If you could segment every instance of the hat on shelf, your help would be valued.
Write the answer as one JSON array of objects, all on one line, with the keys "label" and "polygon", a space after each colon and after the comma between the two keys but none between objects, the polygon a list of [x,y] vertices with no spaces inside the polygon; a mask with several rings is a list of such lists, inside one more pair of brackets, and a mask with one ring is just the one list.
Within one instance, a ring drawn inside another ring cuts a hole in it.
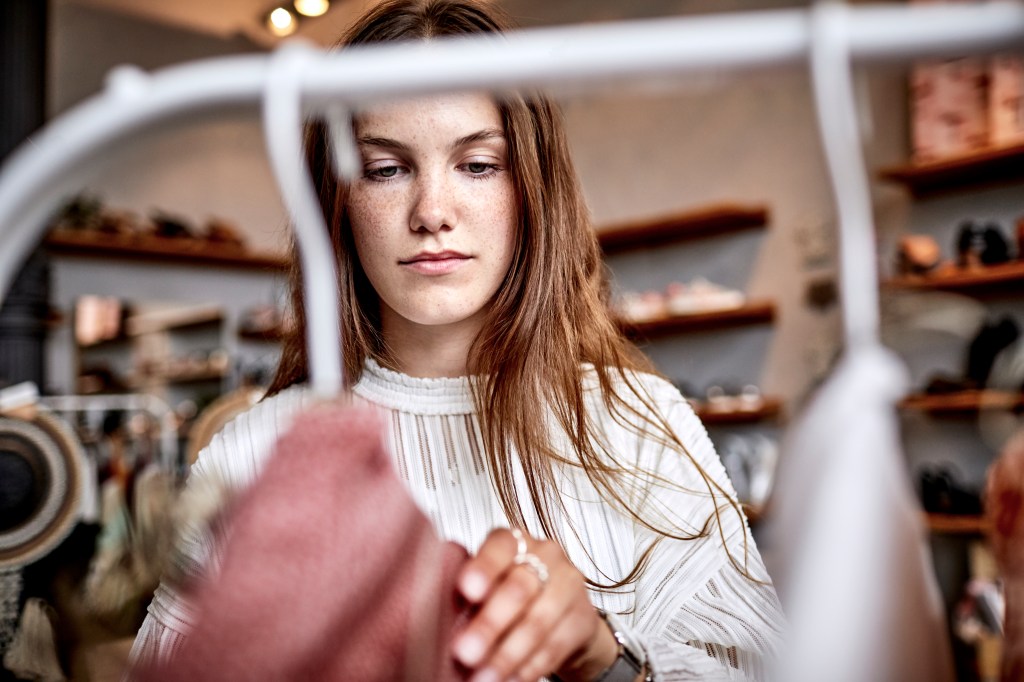
[{"label": "hat on shelf", "polygon": [[81,490],[84,483],[85,459],[81,444],[70,428],[61,420],[49,414],[39,412],[31,419],[0,417],[0,569],[17,568],[33,562],[49,553],[68,535],[79,517]]},{"label": "hat on shelf", "polygon": [[241,387],[218,398],[209,404],[199,415],[189,432],[186,450],[189,465],[194,464],[198,457],[199,452],[208,445],[216,434],[229,422],[239,415],[256,405],[264,396],[266,390],[256,387]]}]

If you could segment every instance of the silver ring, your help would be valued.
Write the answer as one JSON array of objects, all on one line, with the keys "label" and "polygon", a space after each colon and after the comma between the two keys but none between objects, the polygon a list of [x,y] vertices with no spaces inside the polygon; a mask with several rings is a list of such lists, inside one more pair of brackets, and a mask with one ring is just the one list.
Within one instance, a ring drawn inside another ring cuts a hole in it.
[{"label": "silver ring", "polygon": [[524,534],[520,528],[511,528],[510,531],[517,543],[516,556],[517,558],[527,554],[528,550],[527,541]]},{"label": "silver ring", "polygon": [[539,557],[532,553],[524,552],[515,556],[513,560],[514,565],[521,565],[531,570],[540,581],[542,590],[547,585],[549,578],[548,567]]}]

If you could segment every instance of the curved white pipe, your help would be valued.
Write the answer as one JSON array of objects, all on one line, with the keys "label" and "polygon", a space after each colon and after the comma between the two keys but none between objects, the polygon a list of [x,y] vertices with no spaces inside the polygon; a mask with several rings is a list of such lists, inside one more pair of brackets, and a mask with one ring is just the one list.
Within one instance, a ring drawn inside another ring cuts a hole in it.
[{"label": "curved white pipe", "polygon": [[848,7],[830,0],[817,4],[811,14],[813,32],[818,38],[812,42],[809,61],[816,113],[837,215],[838,226],[841,306],[847,352],[868,346],[879,345],[880,321],[877,266],[875,255],[875,233],[868,172],[864,161],[847,33]]},{"label": "curved white pipe", "polygon": [[328,398],[338,395],[343,385],[339,312],[338,308],[339,296],[336,262],[326,225],[303,152],[303,119],[301,77],[317,53],[299,45],[291,45],[277,52],[272,59],[265,86],[263,123],[271,165],[296,234],[303,275],[307,349],[311,388],[318,397]]}]

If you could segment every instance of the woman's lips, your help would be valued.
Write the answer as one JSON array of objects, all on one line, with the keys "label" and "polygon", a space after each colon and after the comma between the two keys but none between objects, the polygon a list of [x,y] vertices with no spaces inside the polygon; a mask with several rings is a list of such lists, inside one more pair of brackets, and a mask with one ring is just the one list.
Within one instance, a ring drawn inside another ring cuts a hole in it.
[{"label": "woman's lips", "polygon": [[420,274],[429,275],[441,275],[450,273],[469,262],[472,257],[456,252],[443,252],[434,254],[421,254],[400,262],[402,266]]}]

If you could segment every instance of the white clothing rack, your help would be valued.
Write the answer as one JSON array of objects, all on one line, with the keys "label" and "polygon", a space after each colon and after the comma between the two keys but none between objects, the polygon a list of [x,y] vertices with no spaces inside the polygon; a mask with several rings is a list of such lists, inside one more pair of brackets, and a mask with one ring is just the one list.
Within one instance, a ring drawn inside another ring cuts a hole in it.
[{"label": "white clothing rack", "polygon": [[[880,357],[877,335],[878,311],[870,201],[857,132],[850,70],[852,63],[968,54],[1024,46],[1024,3],[1006,2],[978,5],[848,6],[825,2],[808,9],[535,30],[512,34],[357,48],[334,54],[288,46],[271,55],[218,59],[168,69],[149,75],[128,67],[112,72],[106,91],[54,121],[13,155],[0,172],[0,300],[20,263],[37,242],[57,204],[82,186],[92,157],[168,121],[224,109],[253,108],[262,104],[271,162],[295,225],[305,282],[311,383],[314,391],[330,397],[342,388],[335,267],[319,210],[302,158],[300,123],[309,114],[325,115],[331,124],[338,169],[351,171],[353,151],[344,113],[379,98],[465,89],[508,90],[536,87],[581,91],[605,89],[641,75],[667,75],[809,63],[840,222],[842,286],[847,346],[851,358],[832,398],[854,393],[872,418],[853,434],[838,433],[852,409],[839,410],[828,424],[810,424],[833,438],[852,435],[845,452],[826,458],[818,438],[806,439],[804,477],[792,476],[792,509],[811,518],[838,492],[849,491],[849,472],[865,473],[865,451],[891,466],[882,470],[884,500],[872,500],[873,530],[894,522],[883,512],[896,507],[906,519],[912,517],[907,491],[898,484],[891,406],[900,383],[897,362]],[[868,562],[870,532],[860,533],[862,553],[850,558],[833,550],[845,540],[831,537],[837,524],[820,529],[823,540],[804,542],[809,558],[797,558],[811,575],[827,582],[795,616],[802,616],[802,649],[825,662],[818,666],[806,654],[784,680],[818,680],[830,664],[842,664],[827,677],[843,682],[865,680],[855,661],[869,661],[879,649],[865,633],[879,631],[868,612],[876,574],[855,564]],[[846,570],[838,589],[849,591],[849,608],[837,617],[855,614],[848,631],[828,631],[836,619],[821,599],[834,576],[818,566]],[[817,492],[809,507],[796,509],[806,493]]]},{"label": "white clothing rack", "polygon": [[[340,102],[351,106],[387,96],[475,88],[499,90],[533,86],[572,86],[574,90],[607,88],[610,82],[644,74],[669,74],[799,63],[808,58],[813,37],[809,11],[788,10],[525,31],[500,38],[489,36],[355,49],[334,55],[313,51],[290,50],[292,86],[306,114]],[[281,54],[217,59],[165,69],[150,75],[126,66],[111,73],[106,91],[54,120],[10,157],[0,172],[0,294],[4,295],[17,268],[40,238],[48,220],[60,202],[81,187],[91,156],[169,121],[219,110],[254,107],[262,100]],[[999,2],[981,5],[956,5],[839,7],[851,61],[906,59],[928,55],[952,55],[999,49],[1024,43],[1024,3]],[[319,393],[332,394],[341,386],[333,266],[322,234],[305,233],[301,220],[296,224],[306,281],[321,283],[306,290],[318,292],[307,303],[307,319],[319,321],[309,331],[312,385]]]},{"label": "white clothing rack", "polygon": [[177,472],[178,458],[177,430],[174,421],[174,412],[167,403],[154,395],[146,394],[127,394],[125,395],[75,395],[43,396],[38,399],[38,403],[42,408],[53,412],[66,413],[80,412],[91,413],[113,410],[144,412],[152,416],[160,424],[160,449],[161,465],[165,471]]}]

